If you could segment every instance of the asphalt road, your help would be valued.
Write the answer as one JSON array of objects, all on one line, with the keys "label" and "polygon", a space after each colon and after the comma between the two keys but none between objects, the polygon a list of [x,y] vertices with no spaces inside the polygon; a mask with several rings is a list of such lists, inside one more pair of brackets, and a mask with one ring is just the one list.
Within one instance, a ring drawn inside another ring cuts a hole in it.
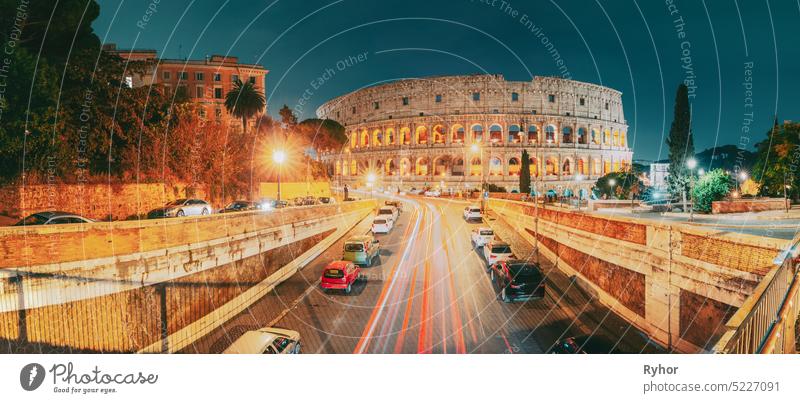
[{"label": "asphalt road", "polygon": [[[485,262],[472,247],[469,236],[471,229],[487,223],[466,223],[460,214],[465,204],[429,198],[404,198],[404,212],[391,233],[377,236],[382,248],[379,263],[363,269],[363,278],[356,283],[350,296],[339,292],[324,293],[317,284],[325,264],[341,257],[343,238],[303,269],[245,311],[188,348],[184,352],[216,353],[222,351],[245,331],[273,325],[301,332],[304,353],[544,353],[559,339],[571,336],[588,336],[604,340],[620,353],[660,352],[639,332],[570,284],[564,276],[545,268],[548,278],[548,294],[543,300],[509,303],[500,302],[485,269]],[[370,216],[351,231],[351,235],[367,233],[371,221]]]}]

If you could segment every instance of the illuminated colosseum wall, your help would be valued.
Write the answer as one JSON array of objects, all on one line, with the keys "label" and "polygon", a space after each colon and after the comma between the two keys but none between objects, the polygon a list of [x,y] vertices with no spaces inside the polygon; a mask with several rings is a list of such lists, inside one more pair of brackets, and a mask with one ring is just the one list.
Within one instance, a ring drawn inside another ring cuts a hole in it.
[{"label": "illuminated colosseum wall", "polygon": [[536,77],[530,82],[505,81],[501,74],[439,77],[403,80],[362,89],[331,100],[318,108],[316,115],[343,123],[349,137],[349,145],[341,150],[324,152],[321,157],[340,184],[363,185],[369,172],[378,177],[376,186],[389,187],[399,186],[403,189],[427,187],[455,190],[479,187],[483,181],[518,190],[521,153],[526,148],[530,157],[532,179],[540,192],[551,189],[561,194],[580,194],[590,189],[597,178],[609,172],[623,170],[630,166],[633,154],[628,147],[627,128],[619,91],[597,85],[551,77]]}]

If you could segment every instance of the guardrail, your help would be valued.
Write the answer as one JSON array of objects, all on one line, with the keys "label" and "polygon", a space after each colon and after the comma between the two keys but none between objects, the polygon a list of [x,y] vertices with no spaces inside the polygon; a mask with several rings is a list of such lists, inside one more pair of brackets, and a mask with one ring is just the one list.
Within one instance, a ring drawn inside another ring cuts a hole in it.
[{"label": "guardrail", "polygon": [[798,317],[800,301],[800,269],[800,259],[798,259],[800,241],[795,241],[790,248],[783,252],[775,259],[776,267],[767,274],[753,293],[726,324],[727,330],[712,350],[715,353],[748,354],[796,353],[796,334],[795,323]]}]

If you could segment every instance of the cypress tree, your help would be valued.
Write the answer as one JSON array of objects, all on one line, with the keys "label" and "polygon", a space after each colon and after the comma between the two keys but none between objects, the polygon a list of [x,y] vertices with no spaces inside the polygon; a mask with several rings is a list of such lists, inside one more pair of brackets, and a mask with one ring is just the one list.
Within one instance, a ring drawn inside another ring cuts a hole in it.
[{"label": "cypress tree", "polygon": [[676,94],[674,110],[674,117],[667,142],[669,149],[669,154],[670,164],[668,170],[667,184],[672,195],[681,195],[685,208],[686,196],[692,173],[688,168],[686,164],[687,160],[694,157],[695,153],[691,128],[691,113],[688,95],[688,89],[686,85],[682,83],[678,87]]},{"label": "cypress tree", "polygon": [[530,163],[529,156],[527,150],[523,150],[521,155],[521,159],[519,179],[519,188],[521,194],[530,194],[531,188]]}]

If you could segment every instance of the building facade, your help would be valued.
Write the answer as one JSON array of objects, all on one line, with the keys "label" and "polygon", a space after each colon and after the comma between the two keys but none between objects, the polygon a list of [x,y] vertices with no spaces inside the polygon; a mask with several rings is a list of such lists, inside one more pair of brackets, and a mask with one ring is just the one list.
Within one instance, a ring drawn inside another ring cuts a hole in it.
[{"label": "building facade", "polygon": [[[106,44],[103,50],[117,55],[125,60],[153,62],[151,70],[142,75],[135,74],[125,78],[131,87],[149,86],[155,84],[162,85],[168,94],[178,93],[197,105],[201,117],[227,123],[233,126],[241,127],[241,119],[232,117],[224,107],[225,96],[232,88],[236,78],[244,81],[249,80],[259,92],[265,93],[267,71],[262,65],[240,64],[237,57],[229,56],[213,55],[200,60],[159,59],[155,50],[138,49],[130,50],[117,49],[114,44]],[[266,106],[260,113],[264,115],[267,111]]]},{"label": "building facade", "polygon": [[325,152],[321,157],[339,183],[361,185],[374,176],[379,187],[422,188],[440,188],[451,191],[478,188],[485,182],[504,187],[509,191],[518,190],[522,150],[528,150],[532,185],[537,192],[564,195],[586,195],[599,177],[610,172],[628,169],[632,160],[620,92],[598,85],[551,77],[536,77],[530,82],[508,82],[500,75],[471,75],[408,79],[366,88],[333,99],[318,108],[317,117],[336,120],[345,126],[350,143],[344,149]]},{"label": "building facade", "polygon": [[650,185],[651,186],[659,190],[667,190],[667,178],[669,174],[669,163],[655,162],[650,165],[649,177]]}]

